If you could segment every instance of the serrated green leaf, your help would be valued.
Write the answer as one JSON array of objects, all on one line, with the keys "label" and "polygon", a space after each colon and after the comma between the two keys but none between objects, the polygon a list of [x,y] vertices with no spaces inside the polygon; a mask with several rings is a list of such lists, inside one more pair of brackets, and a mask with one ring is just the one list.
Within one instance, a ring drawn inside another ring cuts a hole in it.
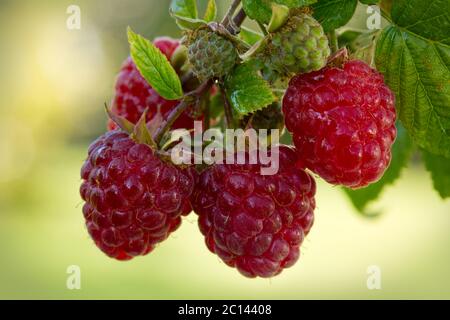
[{"label": "serrated green leaf", "polygon": [[314,13],[314,17],[321,23],[323,27],[325,32],[328,32],[343,26],[351,19],[355,12],[359,0],[320,0],[315,4],[313,5]]},{"label": "serrated green leaf", "polygon": [[391,184],[399,178],[402,170],[408,163],[413,149],[413,145],[406,130],[400,125],[398,125],[398,134],[392,150],[392,160],[390,165],[381,179],[377,182],[363,189],[353,190],[345,188],[345,192],[348,196],[355,207],[361,214],[370,215],[366,211],[367,205],[372,201],[378,198],[384,188]]},{"label": "serrated green leaf", "polygon": [[164,54],[149,41],[141,36],[135,33],[128,27],[128,38],[130,45],[131,56],[140,73],[159,95],[168,100],[177,100],[183,97],[183,92],[180,80],[176,72]]},{"label": "serrated green leaf", "polygon": [[318,1],[316,0],[242,0],[242,3],[244,10],[249,18],[256,20],[262,23],[269,23],[272,16],[272,4],[274,3],[286,6],[290,8],[297,8],[310,5]]},{"label": "serrated green leaf", "polygon": [[206,11],[204,16],[204,20],[208,22],[214,21],[216,19],[217,15],[217,8],[216,1],[214,0],[209,0],[207,6]]},{"label": "serrated green leaf", "polygon": [[194,19],[198,18],[197,0],[172,0],[171,4],[170,9],[173,13],[179,16]]},{"label": "serrated green leaf", "polygon": [[376,62],[378,69],[384,74],[386,81],[396,95],[396,107],[400,119],[416,143],[421,147],[434,154],[450,157],[450,73],[449,69],[450,59],[450,2],[446,0],[436,0],[429,3],[417,0],[399,0],[393,2],[391,17],[394,24],[384,29],[377,43]]},{"label": "serrated green leaf", "polygon": [[225,85],[227,97],[236,112],[240,115],[244,115],[264,108],[275,100],[275,98],[268,84],[259,74],[253,63],[250,61],[237,66],[225,80]]},{"label": "serrated green leaf", "polygon": [[239,37],[245,42],[252,46],[255,44],[264,37],[262,34],[255,31],[244,26],[241,27],[241,32],[239,33]]},{"label": "serrated green leaf", "polygon": [[411,33],[418,35],[426,39],[449,45],[450,45],[450,2],[447,0],[436,0],[427,2],[422,0],[395,0],[391,10],[391,16],[395,25],[407,30]]},{"label": "serrated green leaf", "polygon": [[450,198],[450,159],[432,154],[422,149],[422,154],[425,165],[427,169],[431,174],[432,179],[433,183],[435,189],[443,199]]}]

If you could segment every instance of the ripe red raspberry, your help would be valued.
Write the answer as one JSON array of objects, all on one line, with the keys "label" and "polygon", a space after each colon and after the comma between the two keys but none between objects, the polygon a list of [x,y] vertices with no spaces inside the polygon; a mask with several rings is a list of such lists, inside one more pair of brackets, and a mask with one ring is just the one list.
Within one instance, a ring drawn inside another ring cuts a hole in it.
[{"label": "ripe red raspberry", "polygon": [[81,197],[85,202],[83,211],[88,231],[98,247],[109,256],[118,260],[127,260],[139,255],[145,255],[151,251],[156,244],[166,239],[170,233],[178,228],[181,222],[181,215],[186,215],[191,212],[190,198],[194,184],[194,177],[191,169],[182,170],[159,159],[148,145],[135,143],[127,134],[116,130],[107,133],[95,141],[89,148],[88,157],[81,170],[81,176],[83,180],[80,190]]},{"label": "ripe red raspberry", "polygon": [[176,39],[173,39],[169,37],[157,37],[153,42],[153,43],[167,58],[170,61],[171,58],[176,49],[180,46],[180,41]]},{"label": "ripe red raspberry", "polygon": [[312,227],[314,217],[316,184],[313,177],[296,165],[297,157],[294,150],[286,146],[279,146],[279,170],[277,174],[264,176],[260,174],[260,165],[215,165],[205,170],[198,178],[192,200],[194,210],[199,216],[199,226],[209,249],[216,254],[228,265],[237,268],[245,277],[271,277],[279,274],[282,270],[295,264],[300,254],[300,246]]},{"label": "ripe red raspberry", "polygon": [[395,124],[396,118],[394,96],[391,91],[384,83],[383,76],[363,62],[354,60],[344,64],[343,68],[329,67],[316,72],[296,76],[291,81],[284,98],[283,105],[287,128],[291,132],[299,155],[307,167],[332,184],[339,184],[352,188],[364,187],[380,179],[390,163],[391,157],[391,149],[396,137],[396,129]]},{"label": "ripe red raspberry", "polygon": [[[158,106],[164,119],[167,117],[171,110],[175,108],[179,102],[178,100],[170,101],[163,98],[153,89],[141,75],[130,56],[125,61],[118,76],[115,87],[115,95],[112,102],[112,112],[127,119],[133,123],[137,123],[145,109],[148,107],[147,122],[154,118],[158,111]],[[154,43],[169,60],[179,44],[179,41],[165,37],[155,39]],[[181,128],[192,129],[194,120],[199,118],[194,112],[193,108],[189,108],[175,122],[173,128],[176,129]],[[108,130],[113,130],[118,127],[113,121],[109,120],[108,125]]]}]

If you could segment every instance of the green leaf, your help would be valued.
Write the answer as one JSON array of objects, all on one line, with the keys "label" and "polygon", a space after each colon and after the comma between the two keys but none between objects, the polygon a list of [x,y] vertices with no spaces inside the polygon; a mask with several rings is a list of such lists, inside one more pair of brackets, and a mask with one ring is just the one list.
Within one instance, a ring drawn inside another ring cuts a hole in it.
[{"label": "green leaf", "polygon": [[339,47],[341,48],[345,46],[349,46],[351,48],[349,49],[354,49],[352,45],[355,40],[362,34],[360,31],[348,30],[339,35],[338,40]]},{"label": "green leaf", "polygon": [[225,80],[226,94],[235,111],[240,115],[244,115],[264,108],[275,100],[275,98],[268,84],[259,74],[253,62],[249,61],[238,66],[232,72]]},{"label": "green leaf", "polygon": [[194,19],[198,18],[197,0],[172,0],[170,8],[171,12],[178,16]]},{"label": "green leaf", "polygon": [[216,1],[214,0],[209,0],[207,6],[206,11],[204,16],[204,20],[207,22],[210,22],[215,20],[217,16],[217,8]]},{"label": "green leaf", "polygon": [[436,0],[429,2],[418,0],[399,0],[393,2],[391,17],[394,24],[384,29],[377,43],[376,62],[378,69],[384,74],[386,82],[396,94],[396,102],[397,112],[402,123],[419,146],[434,154],[450,157],[450,74],[449,70],[450,58],[450,2],[446,0]]},{"label": "green leaf", "polygon": [[323,27],[325,32],[328,32],[343,26],[350,20],[355,12],[359,0],[320,0],[315,4],[313,5],[314,13],[314,17],[321,23]]},{"label": "green leaf", "polygon": [[198,16],[197,1],[195,0],[172,0],[170,8],[170,13],[173,18],[175,18],[178,25],[181,29],[192,29],[192,22],[197,20]]},{"label": "green leaf", "polygon": [[272,13],[271,5],[272,1],[270,0],[243,0],[242,2],[243,8],[249,18],[256,20],[263,23],[267,23],[270,21]]},{"label": "green leaf", "polygon": [[285,24],[289,17],[289,13],[290,9],[286,6],[282,5],[274,4],[272,6],[272,16],[268,26],[268,32],[274,32],[280,28]]},{"label": "green leaf", "polygon": [[262,23],[269,23],[271,19],[272,15],[272,5],[273,3],[286,6],[289,8],[297,8],[310,5],[318,1],[316,0],[242,0],[242,3],[244,10],[249,18],[256,20]]},{"label": "green leaf", "polygon": [[397,125],[398,133],[396,142],[394,144],[392,151],[392,160],[390,165],[381,179],[377,182],[363,189],[352,190],[346,188],[344,189],[353,204],[362,214],[370,216],[370,214],[366,210],[368,204],[372,201],[377,199],[386,186],[390,185],[399,178],[402,170],[408,163],[413,149],[413,145],[406,130],[400,125]]},{"label": "green leaf", "polygon": [[436,0],[427,2],[422,0],[398,0],[393,2],[391,14],[393,21],[397,26],[407,30],[411,33],[427,39],[448,45],[450,45],[450,2],[447,0]]},{"label": "green leaf", "polygon": [[392,6],[392,2],[395,0],[380,0],[379,6],[380,6],[381,11],[383,11],[389,15],[390,11],[391,13]]},{"label": "green leaf", "polygon": [[179,16],[175,14],[172,12],[170,12],[171,16],[175,19],[178,26],[182,29],[194,30],[203,26],[207,26],[207,22],[203,20],[199,19],[194,19],[186,17]]},{"label": "green leaf", "polygon": [[359,0],[360,3],[368,5],[373,5],[377,4],[380,0]]},{"label": "green leaf", "polygon": [[245,42],[252,46],[255,44],[264,37],[262,34],[255,31],[244,26],[241,27],[241,32],[239,33],[239,37]]},{"label": "green leaf", "polygon": [[210,98],[210,115],[211,119],[216,119],[220,117],[224,112],[224,103],[222,95],[220,92],[219,92]]},{"label": "green leaf", "polygon": [[154,46],[151,42],[139,35],[134,33],[129,27],[128,30],[128,38],[130,45],[131,56],[141,74],[159,95],[168,100],[177,100],[183,97],[183,92],[180,80],[176,72],[171,65],[166,56],[162,54],[160,50]]},{"label": "green leaf", "polygon": [[422,149],[422,156],[425,163],[426,168],[431,174],[432,179],[433,183],[435,189],[443,199],[450,198],[450,159],[432,154]]}]

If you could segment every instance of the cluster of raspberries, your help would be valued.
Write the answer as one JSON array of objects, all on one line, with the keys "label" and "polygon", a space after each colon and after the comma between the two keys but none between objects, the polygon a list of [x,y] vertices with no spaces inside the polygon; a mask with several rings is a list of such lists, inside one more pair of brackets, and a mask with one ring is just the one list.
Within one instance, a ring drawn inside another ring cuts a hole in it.
[{"label": "cluster of raspberries", "polygon": [[[150,252],[180,226],[183,217],[194,211],[198,216],[199,227],[209,250],[221,258],[225,264],[235,268],[246,277],[272,277],[295,264],[299,257],[301,244],[310,231],[314,221],[316,183],[312,172],[332,184],[359,189],[378,180],[389,165],[391,158],[391,148],[396,136],[394,97],[379,73],[362,61],[352,60],[344,62],[341,66],[325,66],[329,52],[327,40],[319,24],[310,18],[292,20],[285,28],[300,34],[272,34],[271,50],[281,52],[276,57],[288,60],[289,64],[282,66],[282,60],[273,62],[279,73],[305,72],[292,77],[281,107],[287,128],[292,135],[295,147],[280,145],[275,149],[279,160],[279,171],[274,175],[266,176],[260,175],[260,165],[216,164],[198,171],[193,167],[179,167],[160,157],[159,153],[148,145],[137,141],[110,121],[107,133],[99,138],[89,147],[88,156],[81,170],[82,183],[80,191],[84,203],[83,212],[88,232],[100,250],[116,260],[128,260]],[[179,102],[164,99],[145,81],[130,58],[125,61],[117,79],[111,112],[136,124],[145,110],[148,110],[146,122],[158,115],[165,118]],[[202,78],[223,75],[239,58],[231,44],[217,35],[201,30],[189,49],[189,62]],[[168,38],[158,38],[153,42],[169,60],[181,42]],[[219,49],[232,54],[222,61],[213,59],[211,68],[203,61],[196,61],[203,53]],[[203,119],[189,108],[176,121],[173,128],[192,128],[194,119]],[[294,41],[296,46],[287,48],[286,39]],[[280,109],[279,103],[266,110]],[[207,48],[210,41],[213,48]]]}]

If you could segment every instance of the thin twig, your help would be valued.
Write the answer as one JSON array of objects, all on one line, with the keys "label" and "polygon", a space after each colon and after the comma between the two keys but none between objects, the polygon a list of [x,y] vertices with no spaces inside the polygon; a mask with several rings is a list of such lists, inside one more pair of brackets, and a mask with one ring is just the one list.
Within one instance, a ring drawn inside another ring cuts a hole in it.
[{"label": "thin twig", "polygon": [[194,77],[194,75],[192,71],[190,71],[188,72],[183,75],[182,75],[180,79],[183,85],[191,81]]},{"label": "thin twig", "polygon": [[234,120],[232,111],[231,106],[227,97],[225,88],[222,85],[221,88],[221,92],[224,104],[224,110],[226,123],[226,127],[229,128],[233,129],[234,127]]},{"label": "thin twig", "polygon": [[330,48],[333,54],[339,50],[338,40],[337,35],[335,30],[333,30],[329,32],[328,35],[330,43]]},{"label": "thin twig", "polygon": [[210,128],[211,121],[210,116],[210,109],[211,105],[210,100],[208,95],[204,100],[204,116],[205,130],[209,130]]},{"label": "thin twig", "polygon": [[240,27],[246,18],[247,17],[245,12],[244,9],[240,9],[240,10],[236,15],[233,20],[235,26]]},{"label": "thin twig", "polygon": [[258,21],[258,23],[257,21],[258,25],[265,36],[268,35],[267,29],[266,28],[262,23]]},{"label": "thin twig", "polygon": [[[169,115],[161,124],[154,136],[155,143],[159,144],[162,138],[170,129],[178,117],[192,104],[193,100],[197,100],[213,85],[211,80],[203,83],[195,90],[185,95],[184,99],[173,109]],[[246,18],[246,13],[242,8],[231,21],[233,15],[240,4],[241,0],[234,0],[223,20],[222,23],[228,30],[231,33],[238,32],[234,29],[240,27]],[[224,95],[224,101],[226,106],[225,113],[230,121],[228,125],[233,125],[233,118],[231,108],[227,99]],[[191,71],[182,77],[182,83],[185,84],[193,80],[195,76]]]},{"label": "thin twig", "polygon": [[156,132],[154,136],[154,141],[158,144],[167,131],[169,131],[173,124],[184,111],[196,100],[200,99],[205,92],[208,91],[211,86],[211,81],[206,81],[200,85],[197,89],[185,95],[184,99],[174,108],[166,119],[162,123]]},{"label": "thin twig", "polygon": [[233,15],[239,5],[241,1],[242,0],[234,0],[227,12],[223,19],[221,23],[223,26],[228,27],[231,21]]},{"label": "thin twig", "polygon": [[165,134],[170,128],[176,120],[187,108],[191,103],[192,102],[187,100],[189,99],[183,99],[171,112],[167,118],[161,123],[161,125],[156,132],[154,136],[154,139],[157,145],[158,145],[162,138]]}]

